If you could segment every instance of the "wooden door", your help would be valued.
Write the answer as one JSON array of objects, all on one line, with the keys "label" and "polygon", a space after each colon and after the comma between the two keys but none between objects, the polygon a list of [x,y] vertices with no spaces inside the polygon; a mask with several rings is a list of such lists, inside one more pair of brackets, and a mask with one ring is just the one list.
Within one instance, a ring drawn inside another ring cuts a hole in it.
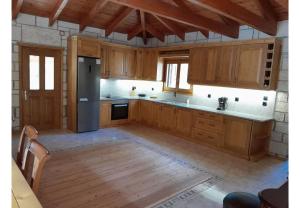
[{"label": "wooden door", "polygon": [[100,44],[98,40],[97,39],[85,38],[78,38],[78,56],[84,56],[91,57],[100,58],[101,54]]},{"label": "wooden door", "polygon": [[213,84],[215,83],[216,75],[216,71],[218,66],[219,60],[220,51],[220,47],[202,47],[200,48],[194,48],[190,50],[189,65],[189,67],[188,82],[192,84]]},{"label": "wooden door", "polygon": [[239,58],[238,58],[236,71],[237,77],[237,86],[239,87],[252,88],[263,88],[264,76],[264,69],[267,57],[266,58],[267,44],[250,44],[248,45],[244,45],[240,46]]},{"label": "wooden door", "polygon": [[111,47],[109,51],[109,63],[110,77],[115,78],[121,78],[125,76],[125,70],[124,72],[125,66],[125,54],[123,48]]},{"label": "wooden door", "polygon": [[132,49],[128,49],[127,51],[126,49],[125,58],[125,69],[126,77],[129,78],[135,78],[136,74],[136,51]]},{"label": "wooden door", "polygon": [[139,79],[143,79],[143,59],[144,61],[143,56],[144,58],[143,53],[143,49],[137,49],[136,58],[136,77],[134,78]]},{"label": "wooden door", "polygon": [[129,103],[129,120],[135,122],[141,121],[140,120],[140,101],[138,100],[130,100]]},{"label": "wooden door", "polygon": [[99,128],[103,128],[107,127],[111,125],[111,102],[101,102],[100,107],[99,115],[100,119],[98,120],[100,120],[100,124]]},{"label": "wooden door", "polygon": [[144,55],[143,60],[143,79],[145,80],[149,80],[156,81],[157,77],[157,73],[158,55],[158,51],[153,49],[145,49],[143,55]]},{"label": "wooden door", "polygon": [[162,105],[161,108],[160,127],[167,130],[175,130],[176,126],[176,108],[171,106],[166,105]]},{"label": "wooden door", "polygon": [[191,132],[192,122],[192,110],[182,109],[178,108],[177,110],[176,108],[176,128],[177,132],[178,132],[183,135],[188,136],[189,136]]},{"label": "wooden door", "polygon": [[239,46],[223,46],[221,49],[220,56],[220,60],[218,68],[217,66],[216,77],[216,83],[220,85],[227,86],[235,86],[235,79],[236,63],[238,52]]},{"label": "wooden door", "polygon": [[100,74],[100,78],[109,78],[109,73],[110,75],[109,70],[109,47],[104,45],[102,45],[101,48],[101,61]]},{"label": "wooden door", "polygon": [[188,79],[188,83],[193,84],[200,84],[206,72],[207,66],[207,49],[205,48],[194,48],[190,50],[189,62]]},{"label": "wooden door", "polygon": [[225,132],[224,141],[224,148],[225,148],[233,152],[248,156],[249,153],[250,141],[252,121],[249,120],[232,117],[225,117],[224,122],[224,128]]},{"label": "wooden door", "polygon": [[33,125],[37,130],[54,129],[62,128],[61,109],[62,111],[61,94],[61,81],[62,49],[57,49],[33,46],[21,46],[21,73],[20,71],[21,80],[20,98],[21,102],[21,125]]}]

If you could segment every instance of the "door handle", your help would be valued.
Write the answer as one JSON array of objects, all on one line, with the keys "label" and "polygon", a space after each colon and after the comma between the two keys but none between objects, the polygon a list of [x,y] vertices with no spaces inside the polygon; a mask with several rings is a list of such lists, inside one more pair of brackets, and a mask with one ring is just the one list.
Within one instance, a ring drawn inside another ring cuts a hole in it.
[{"label": "door handle", "polygon": [[24,90],[24,100],[27,101],[27,90]]}]

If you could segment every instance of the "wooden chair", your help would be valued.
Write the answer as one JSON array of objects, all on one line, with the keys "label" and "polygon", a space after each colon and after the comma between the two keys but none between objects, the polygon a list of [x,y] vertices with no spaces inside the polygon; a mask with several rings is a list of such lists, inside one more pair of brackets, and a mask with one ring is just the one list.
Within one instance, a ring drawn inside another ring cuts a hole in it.
[{"label": "wooden chair", "polygon": [[18,165],[20,169],[22,166],[23,157],[26,143],[31,140],[37,139],[38,135],[38,131],[32,126],[28,125],[25,125],[22,130],[20,137],[18,149],[17,156],[17,165]]},{"label": "wooden chair", "polygon": [[30,140],[28,144],[25,149],[24,154],[21,170],[25,178],[28,182],[34,193],[37,195],[38,193],[39,186],[42,173],[45,163],[50,157],[49,151],[41,144],[38,141],[34,140]]}]

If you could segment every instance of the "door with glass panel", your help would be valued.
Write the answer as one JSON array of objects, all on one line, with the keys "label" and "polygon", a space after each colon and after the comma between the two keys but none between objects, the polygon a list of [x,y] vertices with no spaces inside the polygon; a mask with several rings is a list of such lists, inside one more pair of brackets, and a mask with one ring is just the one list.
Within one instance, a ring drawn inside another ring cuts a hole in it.
[{"label": "door with glass panel", "polygon": [[21,58],[22,56],[21,65],[21,97],[20,95],[21,103],[21,125],[32,125],[39,130],[53,129],[57,129],[61,128],[61,57],[62,49],[53,49],[23,46],[21,48]]}]

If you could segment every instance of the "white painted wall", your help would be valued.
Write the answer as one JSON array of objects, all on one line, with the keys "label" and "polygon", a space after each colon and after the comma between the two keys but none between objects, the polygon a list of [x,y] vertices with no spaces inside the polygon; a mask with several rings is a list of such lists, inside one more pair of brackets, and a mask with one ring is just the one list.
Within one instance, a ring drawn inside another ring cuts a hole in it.
[{"label": "white painted wall", "polygon": [[[12,84],[12,98],[13,128],[18,129],[20,125],[19,94],[19,59],[18,55],[19,49],[17,43],[19,41],[46,45],[59,46],[65,48],[63,62],[63,88],[64,106],[63,117],[64,125],[66,128],[67,117],[66,113],[67,107],[67,67],[66,63],[67,47],[67,39],[68,35],[83,34],[107,41],[128,45],[143,47],[150,47],[165,46],[206,42],[214,42],[231,41],[232,39],[222,35],[211,32],[209,34],[209,39],[207,39],[199,32],[185,33],[185,41],[180,40],[176,35],[170,35],[165,38],[165,43],[153,38],[149,39],[147,45],[144,45],[142,39],[136,37],[127,42],[127,35],[113,32],[109,37],[105,38],[105,31],[97,28],[88,27],[81,33],[79,33],[79,25],[72,23],[61,21],[57,21],[53,26],[49,27],[47,18],[30,15],[21,13],[15,21],[12,21]],[[229,97],[229,104],[230,108],[240,111],[245,111],[253,113],[263,113],[267,114],[274,113],[276,121],[270,146],[270,154],[276,154],[281,157],[287,157],[288,153],[288,21],[283,21],[278,23],[278,28],[277,37],[282,38],[283,42],[281,57],[279,83],[277,92],[253,91],[228,88],[224,88],[201,86],[195,86],[194,96],[189,98],[192,103],[210,105],[215,105],[217,96],[224,95]],[[132,85],[137,86],[137,91],[144,92],[148,94],[152,93],[151,88],[155,87],[155,93],[161,97],[167,98],[173,95],[161,92],[162,83],[139,81],[113,80],[101,81],[101,95],[105,95],[109,93],[113,95],[129,95]],[[247,26],[241,26],[239,40],[245,40],[265,38],[270,36],[265,34]],[[261,97],[266,95],[269,97],[268,106],[262,108],[261,101]],[[236,96],[239,96],[240,102],[236,103],[231,100]],[[188,97],[184,96],[177,96],[178,99],[183,101]],[[212,100],[206,97],[208,93],[212,94]]]}]

